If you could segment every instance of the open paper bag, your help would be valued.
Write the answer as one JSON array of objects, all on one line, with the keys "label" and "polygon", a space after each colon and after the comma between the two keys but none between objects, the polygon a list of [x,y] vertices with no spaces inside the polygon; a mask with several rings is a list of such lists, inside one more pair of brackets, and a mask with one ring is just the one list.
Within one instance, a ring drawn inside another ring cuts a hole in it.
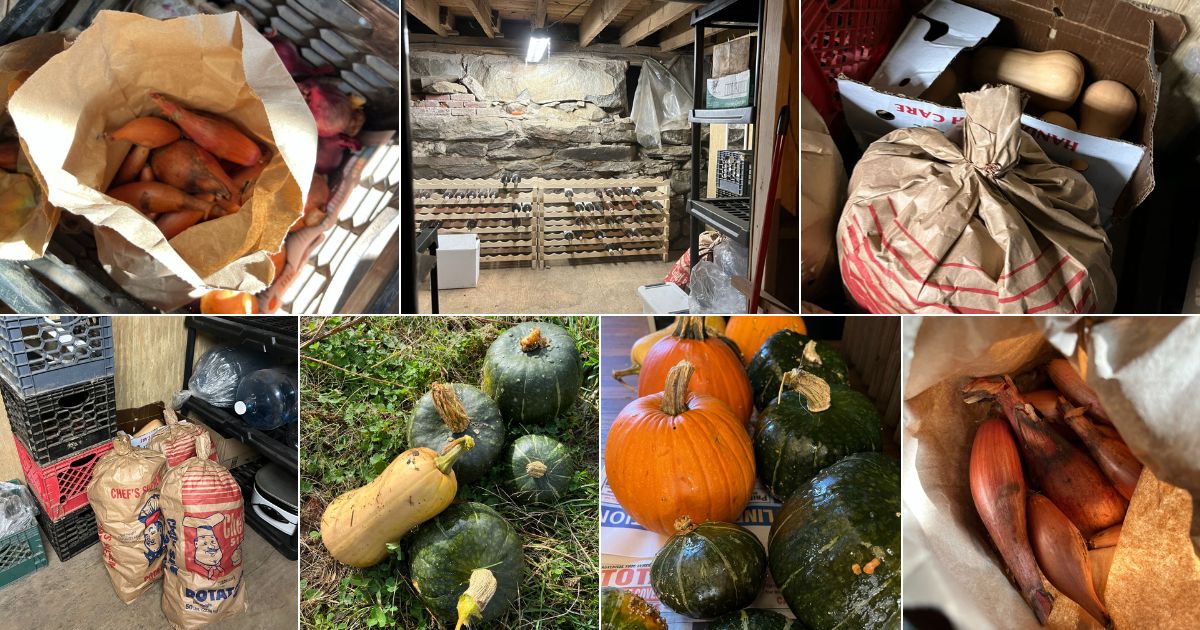
[{"label": "open paper bag", "polygon": [[[120,286],[144,302],[165,309],[176,308],[215,288],[257,293],[267,287],[274,273],[269,254],[279,251],[290,225],[301,216],[315,162],[317,139],[315,122],[295,84],[269,42],[236,13],[192,16],[161,21],[132,14],[104,11],[71,47],[37,70],[11,100],[10,110],[35,166],[45,179],[50,203],[86,218],[94,225],[100,261]],[[149,98],[152,92],[163,93],[185,107],[219,115],[237,124],[261,145],[269,159],[250,198],[238,213],[193,226],[168,242],[158,228],[139,211],[104,194],[129,147],[125,142],[107,142],[101,135],[138,116],[160,114]]]},{"label": "open paper bag", "polygon": [[[967,471],[974,431],[986,415],[988,404],[966,405],[960,389],[971,377],[1021,373],[1061,353],[1076,362],[1076,346],[1082,336],[1087,353],[1086,377],[1133,453],[1146,464],[1127,513],[1118,547],[1090,552],[1093,564],[1112,561],[1100,594],[1118,628],[1193,628],[1200,603],[1200,419],[1200,321],[1193,318],[1124,318],[1101,321],[1081,335],[1083,320],[1076,318],[924,318],[907,321],[903,337],[905,392],[902,471],[904,594],[905,609],[932,607],[942,610],[959,628],[1039,629],[1035,616],[1007,578],[973,505]],[[1100,628],[1073,602],[1058,591],[1047,628]]]}]

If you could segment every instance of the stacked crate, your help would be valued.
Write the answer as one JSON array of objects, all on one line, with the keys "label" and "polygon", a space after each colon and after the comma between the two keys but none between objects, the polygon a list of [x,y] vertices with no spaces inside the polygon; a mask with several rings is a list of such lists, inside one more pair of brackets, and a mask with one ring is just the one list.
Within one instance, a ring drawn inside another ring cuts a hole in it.
[{"label": "stacked crate", "polygon": [[61,561],[66,560],[98,541],[95,515],[87,503],[86,491],[97,459],[110,449],[116,430],[116,414],[111,317],[60,316],[6,316],[0,319],[0,389],[24,474],[39,507],[38,520]]},{"label": "stacked crate", "polygon": [[[0,537],[0,587],[3,587],[47,565],[47,560],[36,523],[31,523],[29,527]],[[19,480],[13,480],[9,483],[19,484]]]}]

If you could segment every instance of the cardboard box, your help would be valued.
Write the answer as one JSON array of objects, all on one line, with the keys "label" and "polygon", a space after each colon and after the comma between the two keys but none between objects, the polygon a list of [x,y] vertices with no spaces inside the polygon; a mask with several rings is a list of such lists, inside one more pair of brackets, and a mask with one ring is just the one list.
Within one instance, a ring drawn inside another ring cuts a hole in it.
[{"label": "cardboard box", "polygon": [[1153,191],[1153,132],[1160,83],[1155,55],[1168,53],[1180,42],[1187,29],[1178,15],[1120,0],[1031,0],[1019,3],[996,0],[934,0],[911,22],[868,85],[844,78],[837,80],[848,124],[862,147],[894,129],[918,126],[934,127],[948,134],[960,129],[965,112],[917,98],[957,56],[981,43],[1040,51],[1058,49],[1074,52],[1084,61],[1088,83],[1101,79],[1117,80],[1131,88],[1138,97],[1139,111],[1127,135],[1137,143],[1096,137],[1049,124],[1026,112],[1022,119],[1025,128],[1053,160],[1068,164],[1080,158],[1089,164],[1083,173],[1096,192],[1105,226],[1125,217]]},{"label": "cardboard box", "polygon": [[260,458],[261,456],[256,449],[236,439],[224,437],[197,419],[189,417],[187,421],[203,427],[207,430],[216,452],[219,462],[229,470]]},{"label": "cardboard box", "polygon": [[477,286],[479,277],[480,243],[477,234],[438,234],[437,262],[438,284],[439,289],[471,288]]},{"label": "cardboard box", "polygon": [[138,448],[145,448],[156,429],[139,436],[135,435],[149,424],[156,421],[160,423],[160,428],[165,427],[164,410],[166,405],[162,402],[155,402],[138,408],[124,409],[118,410],[116,418],[118,431],[130,435],[132,445]]},{"label": "cardboard box", "polygon": [[750,69],[750,62],[753,52],[754,35],[747,35],[716,44],[713,49],[713,63],[712,78],[718,78],[739,74]]}]

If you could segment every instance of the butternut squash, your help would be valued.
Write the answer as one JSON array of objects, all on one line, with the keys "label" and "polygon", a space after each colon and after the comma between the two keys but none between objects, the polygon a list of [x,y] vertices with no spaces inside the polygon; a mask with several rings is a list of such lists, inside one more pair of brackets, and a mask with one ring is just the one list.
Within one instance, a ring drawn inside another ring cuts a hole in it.
[{"label": "butternut squash", "polygon": [[353,567],[364,568],[377,564],[387,557],[387,544],[398,540],[415,527],[441,513],[455,499],[457,482],[452,466],[458,457],[475,446],[471,436],[463,436],[450,442],[440,455],[429,448],[414,448],[402,453],[375,479],[366,485],[342,494],[327,506],[320,523],[321,538],[332,556],[340,562]]},{"label": "butternut squash", "polygon": [[1081,60],[1074,54],[1067,51],[1057,50],[1038,52],[1020,49],[984,47],[976,51],[973,57],[973,73],[976,81],[981,84],[1000,83],[1014,85],[1029,93],[1031,102],[1040,107],[1051,110],[1062,110],[1070,108],[1078,98],[1083,85],[1085,71]]},{"label": "butternut squash", "polygon": [[1042,120],[1073,131],[1079,130],[1074,119],[1069,115],[1063,112],[1057,111],[1049,111],[1041,116]]},{"label": "butternut squash", "polygon": [[921,95],[920,99],[940,104],[957,107],[961,105],[958,98],[959,89],[956,71],[948,66],[926,89]]},{"label": "butternut squash", "polygon": [[1120,82],[1109,80],[1101,80],[1090,84],[1083,93],[1080,105],[1080,130],[1091,135],[1112,138],[1120,138],[1127,130],[1138,110],[1137,100],[1131,90]]}]

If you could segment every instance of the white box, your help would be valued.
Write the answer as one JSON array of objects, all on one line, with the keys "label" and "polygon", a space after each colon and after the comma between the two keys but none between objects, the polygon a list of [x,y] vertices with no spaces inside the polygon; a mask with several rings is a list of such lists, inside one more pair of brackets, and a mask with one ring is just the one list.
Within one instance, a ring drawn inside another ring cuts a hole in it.
[{"label": "white box", "polygon": [[643,301],[643,314],[685,314],[689,312],[689,295],[672,282],[667,282],[641,286],[637,290]]},{"label": "white box", "polygon": [[480,262],[480,243],[477,234],[439,234],[437,254],[438,289],[472,288],[478,285]]}]

